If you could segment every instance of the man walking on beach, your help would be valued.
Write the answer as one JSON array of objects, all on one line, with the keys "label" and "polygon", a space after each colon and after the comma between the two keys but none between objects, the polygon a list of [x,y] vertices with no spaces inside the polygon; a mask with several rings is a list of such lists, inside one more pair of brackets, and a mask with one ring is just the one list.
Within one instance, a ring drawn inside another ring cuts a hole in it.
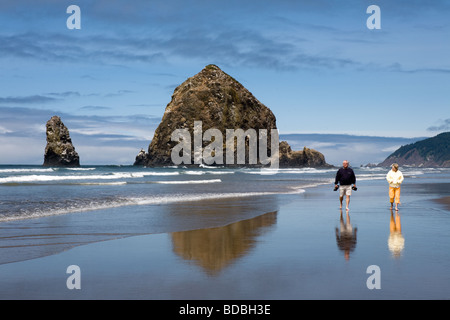
[{"label": "man walking on beach", "polygon": [[340,202],[340,206],[341,210],[344,196],[346,196],[346,210],[349,210],[349,206],[352,189],[356,191],[356,178],[353,170],[349,166],[349,162],[346,160],[343,161],[343,166],[337,171],[335,179],[335,190],[339,189],[340,196],[339,198]]}]

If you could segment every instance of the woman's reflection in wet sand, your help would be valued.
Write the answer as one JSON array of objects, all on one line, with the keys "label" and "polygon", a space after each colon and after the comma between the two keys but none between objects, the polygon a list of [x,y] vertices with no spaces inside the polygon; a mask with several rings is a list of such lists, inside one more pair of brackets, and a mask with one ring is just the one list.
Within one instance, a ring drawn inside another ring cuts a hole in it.
[{"label": "woman's reflection in wet sand", "polygon": [[342,210],[340,210],[340,229],[336,228],[335,231],[338,248],[344,252],[344,256],[347,261],[350,257],[350,253],[355,249],[357,241],[357,228],[353,228],[350,222],[350,218],[349,211],[346,211],[346,217],[344,222],[344,219]]},{"label": "woman's reflection in wet sand", "polygon": [[400,213],[398,211],[394,213],[391,208],[390,227],[390,234],[388,240],[388,245],[389,249],[394,257],[396,258],[400,257],[402,252],[404,248],[404,244],[405,240],[402,234],[401,225]]}]

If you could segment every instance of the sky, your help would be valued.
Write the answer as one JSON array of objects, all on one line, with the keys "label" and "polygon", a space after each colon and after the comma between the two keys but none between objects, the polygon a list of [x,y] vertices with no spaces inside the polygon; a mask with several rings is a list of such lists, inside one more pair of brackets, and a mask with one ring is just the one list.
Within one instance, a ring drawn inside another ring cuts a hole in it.
[{"label": "sky", "polygon": [[[44,125],[54,115],[59,115],[69,130],[82,164],[132,164],[141,147],[146,150],[175,88],[185,80],[201,71],[207,64],[215,64],[240,82],[276,115],[279,134],[333,134],[343,140],[326,144],[325,160],[354,157],[363,162],[382,161],[387,151],[399,147],[399,139],[431,137],[450,129],[450,1],[304,0],[195,0],[76,1],[54,0],[1,0],[0,5],[0,164],[42,164],[46,142]],[[358,142],[359,150],[345,136],[386,137],[386,145],[371,145],[371,139]],[[372,18],[373,12],[366,13],[370,4],[380,7],[380,29],[369,29],[366,22]],[[67,25],[73,13],[66,10],[71,4],[80,7],[80,29],[69,29]],[[304,141],[320,150],[326,141]],[[339,149],[332,149],[333,143],[339,143]]]}]

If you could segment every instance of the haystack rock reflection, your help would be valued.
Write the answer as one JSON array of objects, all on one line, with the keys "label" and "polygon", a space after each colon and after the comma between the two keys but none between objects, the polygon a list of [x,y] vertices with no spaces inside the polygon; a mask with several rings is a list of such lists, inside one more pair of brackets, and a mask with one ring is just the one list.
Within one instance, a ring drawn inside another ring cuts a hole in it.
[{"label": "haystack rock reflection", "polygon": [[257,237],[271,230],[276,223],[277,215],[276,211],[258,216],[254,218],[237,222],[221,227],[175,232],[171,234],[174,252],[185,260],[193,261],[203,269],[208,275],[215,275],[238,259],[246,255],[255,246]]},{"label": "haystack rock reflection", "polygon": [[346,218],[344,219],[342,210],[340,210],[340,228],[335,228],[336,241],[339,249],[343,251],[345,259],[349,260],[350,256],[350,252],[354,251],[357,241],[357,228],[355,228],[351,225],[349,211],[346,211]]},{"label": "haystack rock reflection", "polygon": [[405,240],[402,234],[401,226],[401,222],[400,215],[398,211],[394,213],[391,208],[390,229],[390,234],[388,240],[388,247],[394,257],[396,258],[400,257],[402,252],[404,248],[404,244]]}]

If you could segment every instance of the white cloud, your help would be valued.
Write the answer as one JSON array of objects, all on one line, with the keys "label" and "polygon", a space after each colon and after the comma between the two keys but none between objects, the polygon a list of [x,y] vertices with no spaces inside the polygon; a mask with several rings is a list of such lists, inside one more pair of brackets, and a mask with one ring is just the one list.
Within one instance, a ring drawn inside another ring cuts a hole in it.
[{"label": "white cloud", "polygon": [[380,151],[385,152],[391,152],[391,153],[395,151],[402,146],[398,145],[395,145],[393,146],[392,146],[385,148]]},{"label": "white cloud", "polygon": [[13,131],[6,128],[2,126],[0,126],[0,134],[10,133],[14,132]]},{"label": "white cloud", "polygon": [[4,136],[0,135],[0,164],[42,164],[44,159],[45,142],[44,143],[35,137],[18,137]]},{"label": "white cloud", "polygon": [[422,138],[395,138],[371,136],[341,135],[343,134],[293,134],[291,135],[282,135],[279,140],[286,140],[291,146],[293,150],[301,150],[304,146],[315,149],[323,154],[327,163],[338,166],[341,166],[343,160],[347,158],[353,166],[365,165],[369,163],[377,163],[381,162],[401,145],[409,144]]},{"label": "white cloud", "polygon": [[140,149],[134,147],[114,146],[101,146],[85,145],[81,145],[75,148],[80,156],[80,164],[83,165],[131,165],[134,163],[136,155],[137,155]]}]

